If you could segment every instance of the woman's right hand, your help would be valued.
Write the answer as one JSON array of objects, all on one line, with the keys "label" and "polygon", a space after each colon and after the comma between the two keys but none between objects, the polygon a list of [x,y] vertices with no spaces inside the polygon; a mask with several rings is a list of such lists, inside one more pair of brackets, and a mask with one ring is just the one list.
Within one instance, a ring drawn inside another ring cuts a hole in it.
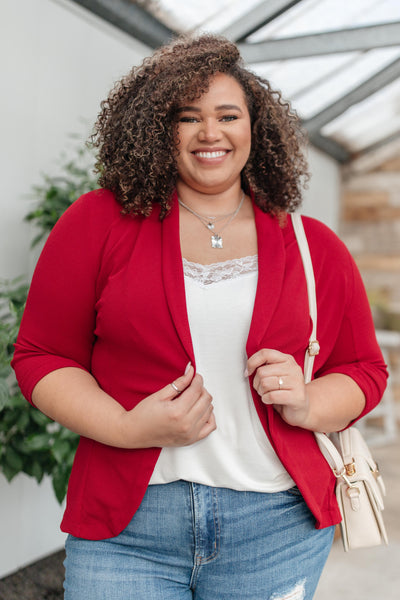
[{"label": "woman's right hand", "polygon": [[100,388],[93,376],[81,368],[67,367],[50,372],[37,383],[32,394],[33,403],[47,416],[80,435],[114,447],[129,449],[139,448],[189,445],[208,436],[216,427],[211,396],[205,388],[202,377],[198,374],[194,375],[194,368],[190,365],[185,374],[173,381],[179,392],[170,384],[145,398],[129,412],[113,398]]},{"label": "woman's right hand", "polygon": [[122,426],[123,446],[127,448],[150,447],[183,446],[192,444],[206,437],[216,429],[215,415],[213,411],[212,398],[204,386],[202,377],[198,374],[194,375],[194,370],[191,364],[184,375],[173,381],[179,392],[170,384],[145,398],[136,407],[122,415]]}]

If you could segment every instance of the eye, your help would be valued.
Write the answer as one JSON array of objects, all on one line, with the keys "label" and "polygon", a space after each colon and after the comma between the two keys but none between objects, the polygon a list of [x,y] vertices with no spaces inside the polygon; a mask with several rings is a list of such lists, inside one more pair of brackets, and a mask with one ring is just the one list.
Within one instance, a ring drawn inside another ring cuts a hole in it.
[{"label": "eye", "polygon": [[179,118],[178,122],[183,123],[194,123],[198,122],[198,119],[196,117],[192,116],[184,116]]},{"label": "eye", "polygon": [[220,120],[224,122],[228,122],[233,121],[238,119],[238,116],[236,115],[224,115]]}]

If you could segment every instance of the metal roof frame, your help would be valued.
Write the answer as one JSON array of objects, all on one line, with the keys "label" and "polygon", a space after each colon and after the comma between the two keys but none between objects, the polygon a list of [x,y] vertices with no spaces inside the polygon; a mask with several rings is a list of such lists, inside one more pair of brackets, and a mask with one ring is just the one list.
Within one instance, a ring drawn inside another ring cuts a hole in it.
[{"label": "metal roof frame", "polygon": [[238,44],[242,56],[246,62],[257,63],[312,56],[332,54],[355,51],[362,51],[384,47],[398,46],[400,39],[400,22],[394,22],[369,26],[345,29],[301,36],[267,40],[263,42]]},{"label": "metal roof frame", "polygon": [[322,127],[340,115],[344,113],[347,109],[363,100],[391,83],[396,79],[400,77],[400,58],[391,63],[372,77],[358,86],[350,92],[332,104],[310,119],[305,121],[304,125],[310,134],[314,134],[321,130]]},{"label": "metal roof frame", "polygon": [[177,33],[163,24],[155,17],[138,5],[128,0],[71,0],[95,14],[143,43],[151,48],[155,49],[170,40]]},{"label": "metal roof frame", "polygon": [[[245,41],[247,37],[298,4],[302,0],[271,0],[262,2],[224,29],[221,34],[236,42],[245,61],[252,64],[331,54],[366,51],[378,48],[399,46],[400,36],[400,22],[384,23],[285,38],[271,39],[260,42],[250,43]],[[71,0],[139,40],[153,50],[180,33],[164,25],[159,19],[133,0]],[[310,142],[342,163],[347,162],[353,158],[352,154],[336,141],[321,134],[321,128],[353,106],[400,77],[400,59],[397,59],[372,77],[303,123],[309,134]],[[375,145],[363,151],[367,153],[375,149]]]},{"label": "metal roof frame", "polygon": [[334,140],[330,138],[323,136],[319,132],[313,133],[308,132],[307,127],[303,124],[303,125],[307,131],[310,142],[316,147],[329,155],[336,160],[341,163],[345,163],[349,161],[352,155],[341,145]]},{"label": "metal roof frame", "polygon": [[269,2],[263,2],[221,31],[221,34],[234,41],[240,42],[253,33],[285,12],[300,2],[302,0],[269,0]]}]

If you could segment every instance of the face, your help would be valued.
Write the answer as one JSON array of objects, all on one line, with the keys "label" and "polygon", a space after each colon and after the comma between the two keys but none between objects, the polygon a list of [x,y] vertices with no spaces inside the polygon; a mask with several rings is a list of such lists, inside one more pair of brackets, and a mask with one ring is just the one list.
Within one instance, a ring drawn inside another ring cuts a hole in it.
[{"label": "face", "polygon": [[240,174],[249,157],[251,142],[251,123],[243,89],[234,78],[221,73],[212,78],[207,92],[193,102],[185,103],[179,110],[177,131],[178,137],[177,148],[178,152],[177,161],[179,176],[178,187],[183,185],[199,192],[209,194],[221,193],[240,183]]}]

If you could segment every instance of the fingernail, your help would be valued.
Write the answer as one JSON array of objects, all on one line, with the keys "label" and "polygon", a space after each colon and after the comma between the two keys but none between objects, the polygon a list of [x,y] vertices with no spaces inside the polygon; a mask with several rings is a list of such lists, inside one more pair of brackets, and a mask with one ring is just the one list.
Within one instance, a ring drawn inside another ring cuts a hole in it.
[{"label": "fingernail", "polygon": [[248,377],[249,375],[248,369],[246,368],[244,372],[244,377]]},{"label": "fingernail", "polygon": [[184,374],[186,375],[188,372],[191,366],[191,361],[189,361],[185,369]]}]

